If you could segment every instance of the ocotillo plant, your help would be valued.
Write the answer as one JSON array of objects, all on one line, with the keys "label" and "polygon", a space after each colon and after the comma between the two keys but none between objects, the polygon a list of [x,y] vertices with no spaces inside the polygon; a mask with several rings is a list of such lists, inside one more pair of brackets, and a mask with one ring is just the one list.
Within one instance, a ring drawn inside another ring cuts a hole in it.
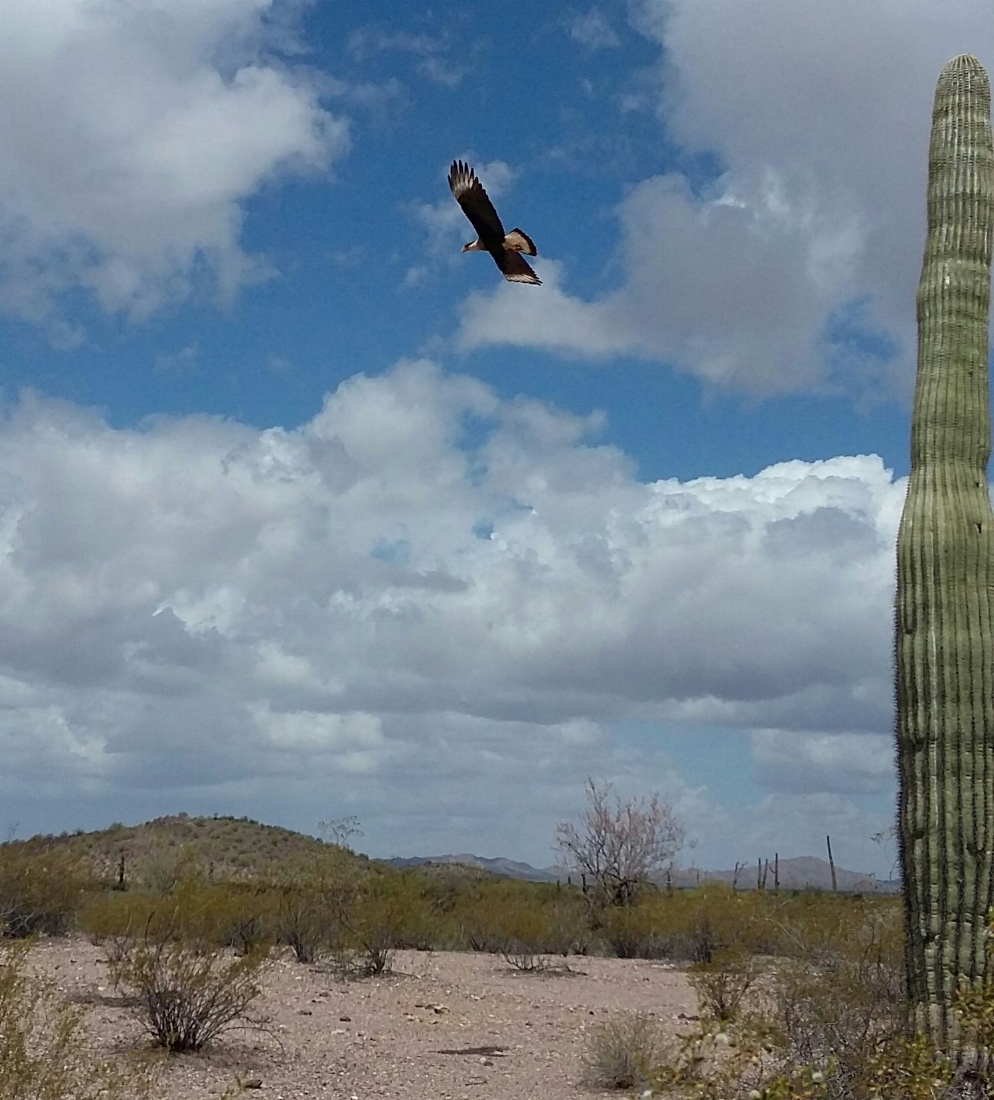
[{"label": "ocotillo plant", "polygon": [[908,989],[917,1025],[941,1048],[967,1061],[967,1043],[961,1043],[951,1005],[959,983],[977,988],[988,978],[984,928],[993,902],[992,851],[994,844],[994,521],[986,476],[991,442],[988,371],[991,245],[994,222],[994,150],[991,137],[989,79],[977,59],[960,55],[943,68],[936,90],[929,152],[927,241],[917,298],[918,362],[911,434],[911,475],[898,535],[895,631],[900,854],[904,879]]}]

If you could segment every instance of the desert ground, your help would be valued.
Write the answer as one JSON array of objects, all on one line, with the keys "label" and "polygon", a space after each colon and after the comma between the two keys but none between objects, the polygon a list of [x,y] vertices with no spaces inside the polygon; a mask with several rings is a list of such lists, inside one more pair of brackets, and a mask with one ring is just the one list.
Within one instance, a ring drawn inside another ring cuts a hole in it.
[{"label": "desert ground", "polygon": [[[322,965],[306,966],[280,953],[266,963],[253,1015],[262,1026],[229,1032],[204,1054],[170,1056],[158,1092],[169,1100],[198,1100],[221,1096],[239,1080],[252,1080],[253,1090],[243,1093],[278,1100],[423,1100],[562,1100],[606,1095],[586,1083],[583,1059],[589,1029],[616,1012],[635,1009],[649,1012],[674,1031],[685,1029],[681,1018],[696,1012],[696,999],[683,974],[668,964],[603,958],[570,959],[571,972],[538,973],[513,971],[499,956],[475,953],[397,951],[389,976],[343,982]],[[81,937],[41,941],[32,949],[32,959],[69,996],[86,1006],[93,1045],[113,1058],[143,1042],[140,1027],[108,982],[104,949]]]}]

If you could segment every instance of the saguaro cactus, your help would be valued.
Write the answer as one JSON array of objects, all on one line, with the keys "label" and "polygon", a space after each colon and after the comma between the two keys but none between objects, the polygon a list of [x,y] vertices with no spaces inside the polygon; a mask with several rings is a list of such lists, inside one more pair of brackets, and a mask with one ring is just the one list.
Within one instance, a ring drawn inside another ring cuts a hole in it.
[{"label": "saguaro cactus", "polygon": [[911,437],[911,475],[898,535],[895,631],[900,852],[904,878],[909,995],[918,1025],[941,1048],[964,1057],[950,1005],[961,980],[975,987],[986,979],[985,925],[994,899],[994,523],[986,475],[991,443],[988,370],[991,247],[994,218],[994,157],[990,121],[990,83],[978,60],[960,55],[944,67],[936,89],[929,154],[927,241],[917,298],[918,362]]}]

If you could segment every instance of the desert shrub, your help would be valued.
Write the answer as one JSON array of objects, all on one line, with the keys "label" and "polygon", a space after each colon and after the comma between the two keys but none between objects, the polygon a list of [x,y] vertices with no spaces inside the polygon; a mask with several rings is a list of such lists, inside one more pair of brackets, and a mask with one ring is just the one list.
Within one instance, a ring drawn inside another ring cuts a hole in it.
[{"label": "desert shrub", "polygon": [[765,896],[758,892],[737,892],[724,883],[710,883],[689,894],[685,901],[680,923],[680,936],[685,956],[697,964],[710,964],[716,957],[728,952],[750,953],[755,949],[756,931],[765,903]]},{"label": "desert shrub", "polygon": [[648,897],[642,899],[637,905],[608,908],[592,913],[592,923],[595,931],[605,942],[615,956],[621,958],[659,959],[672,956],[676,951],[674,934],[666,928],[667,921],[658,897]]},{"label": "desert shrub", "polygon": [[[951,1067],[921,1037],[908,1038],[903,978],[903,940],[898,908],[847,900],[844,904],[833,901],[820,913],[788,903],[776,909],[790,956],[767,960],[763,974],[756,974],[754,958],[740,981],[733,969],[723,975],[721,956],[693,969],[691,978],[701,1000],[702,1018],[696,1030],[681,1039],[681,1052],[653,1079],[653,1087],[710,1100],[920,1100],[953,1100]],[[742,990],[733,1012],[721,1014],[720,1003],[730,1004]],[[744,979],[753,993],[745,1001]]]},{"label": "desert shrub", "polygon": [[354,903],[341,919],[345,934],[336,953],[336,962],[341,971],[352,976],[370,977],[380,975],[389,969],[393,952],[407,943],[413,926],[422,926],[430,920],[427,900],[413,895],[399,876],[372,874],[365,877],[360,886]]},{"label": "desert shrub", "polygon": [[500,942],[499,954],[510,966],[520,971],[536,971],[548,969],[549,964],[549,950],[551,937],[550,924],[547,914],[540,908],[521,906],[503,911],[498,927]]},{"label": "desert shrub", "polygon": [[550,956],[566,957],[588,950],[591,938],[588,909],[578,890],[551,885],[504,880],[479,885],[461,898],[453,916],[460,922],[462,944],[471,949],[501,955],[516,969],[543,969],[550,965]]},{"label": "desert shrub", "polygon": [[198,951],[180,941],[144,939],[131,945],[123,954],[109,961],[111,979],[116,987],[123,987],[132,994],[130,1009],[143,1028],[156,1044],[170,1051],[197,1051],[226,1031],[248,1023],[247,1009],[260,993],[256,978],[266,955],[261,951],[229,959],[220,949]]},{"label": "desert shrub", "polygon": [[144,937],[160,940],[181,940],[203,949],[220,946],[233,946],[243,954],[271,943],[275,935],[275,897],[265,887],[231,883],[209,886],[197,878],[191,878],[178,885],[166,896],[125,892],[109,891],[92,899],[81,912],[79,922],[81,928],[96,942]]},{"label": "desert shrub", "polygon": [[23,938],[36,934],[65,935],[73,928],[77,915],[95,885],[91,874],[81,859],[61,848],[41,847],[24,841],[0,845],[0,931],[7,938]]},{"label": "desert shrub", "polygon": [[360,909],[360,916],[367,921],[386,922],[392,949],[434,950],[439,936],[440,923],[439,901],[425,878],[407,873],[391,873],[379,880],[377,887],[367,899],[368,904]]},{"label": "desert shrub", "polygon": [[277,941],[291,947],[299,962],[312,963],[321,949],[341,947],[346,933],[344,921],[358,897],[360,878],[355,862],[347,853],[331,848],[325,858],[304,864],[299,862],[285,865],[272,875],[275,904],[274,922]]},{"label": "desert shrub", "polygon": [[564,889],[557,884],[545,905],[546,930],[545,943],[547,952],[567,958],[571,954],[585,955],[590,947],[592,932],[589,919],[589,909],[579,892],[571,889]]},{"label": "desert shrub", "polygon": [[193,880],[202,880],[204,871],[192,849],[171,839],[168,843],[160,841],[146,851],[137,862],[134,871],[134,877],[139,885],[156,894],[169,895],[180,886]]},{"label": "desert shrub", "polygon": [[688,971],[689,980],[697,995],[702,1011],[718,1023],[724,1024],[736,1018],[747,995],[761,977],[761,969],[755,957],[739,952],[727,952],[711,958],[711,962],[694,964]]},{"label": "desert shrub", "polygon": [[120,1057],[112,1061],[95,1055],[86,1041],[84,1009],[64,999],[51,981],[27,969],[27,944],[0,945],[0,1100],[141,1100],[150,1094],[155,1078],[155,1066],[147,1059]]},{"label": "desert shrub", "polygon": [[518,970],[547,970],[551,967],[551,955],[567,957],[572,947],[572,942],[568,935],[564,938],[553,922],[551,909],[537,905],[521,904],[515,909],[507,909],[501,913],[497,927],[500,947],[498,954],[510,966]]},{"label": "desert shrub", "polygon": [[298,962],[305,963],[313,962],[319,949],[326,940],[330,923],[334,918],[332,913],[327,911],[323,895],[304,884],[288,883],[279,888],[275,919],[277,940],[291,948]]},{"label": "desert shrub", "polygon": [[599,1024],[591,1030],[588,1049],[585,1056],[587,1075],[591,1084],[602,1088],[627,1089],[642,1087],[657,1079],[657,1068],[665,1050],[665,1038],[659,1023],[649,1014],[642,1012],[631,1012],[621,1014]]},{"label": "desert shrub", "polygon": [[499,914],[503,899],[478,894],[464,900],[458,909],[462,942],[471,950],[495,954],[501,950],[502,940],[501,924]]}]

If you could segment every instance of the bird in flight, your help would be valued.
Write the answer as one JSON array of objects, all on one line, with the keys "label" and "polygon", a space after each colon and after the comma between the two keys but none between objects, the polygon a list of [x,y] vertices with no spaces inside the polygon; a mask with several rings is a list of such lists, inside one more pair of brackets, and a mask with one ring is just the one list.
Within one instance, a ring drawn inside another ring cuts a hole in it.
[{"label": "bird in flight", "polygon": [[515,228],[506,234],[502,223],[487,193],[471,168],[458,159],[449,167],[448,180],[452,193],[477,233],[477,239],[465,245],[461,251],[488,251],[505,278],[510,281],[540,285],[541,281],[521,254],[535,256],[537,251],[533,242],[522,230]]}]

